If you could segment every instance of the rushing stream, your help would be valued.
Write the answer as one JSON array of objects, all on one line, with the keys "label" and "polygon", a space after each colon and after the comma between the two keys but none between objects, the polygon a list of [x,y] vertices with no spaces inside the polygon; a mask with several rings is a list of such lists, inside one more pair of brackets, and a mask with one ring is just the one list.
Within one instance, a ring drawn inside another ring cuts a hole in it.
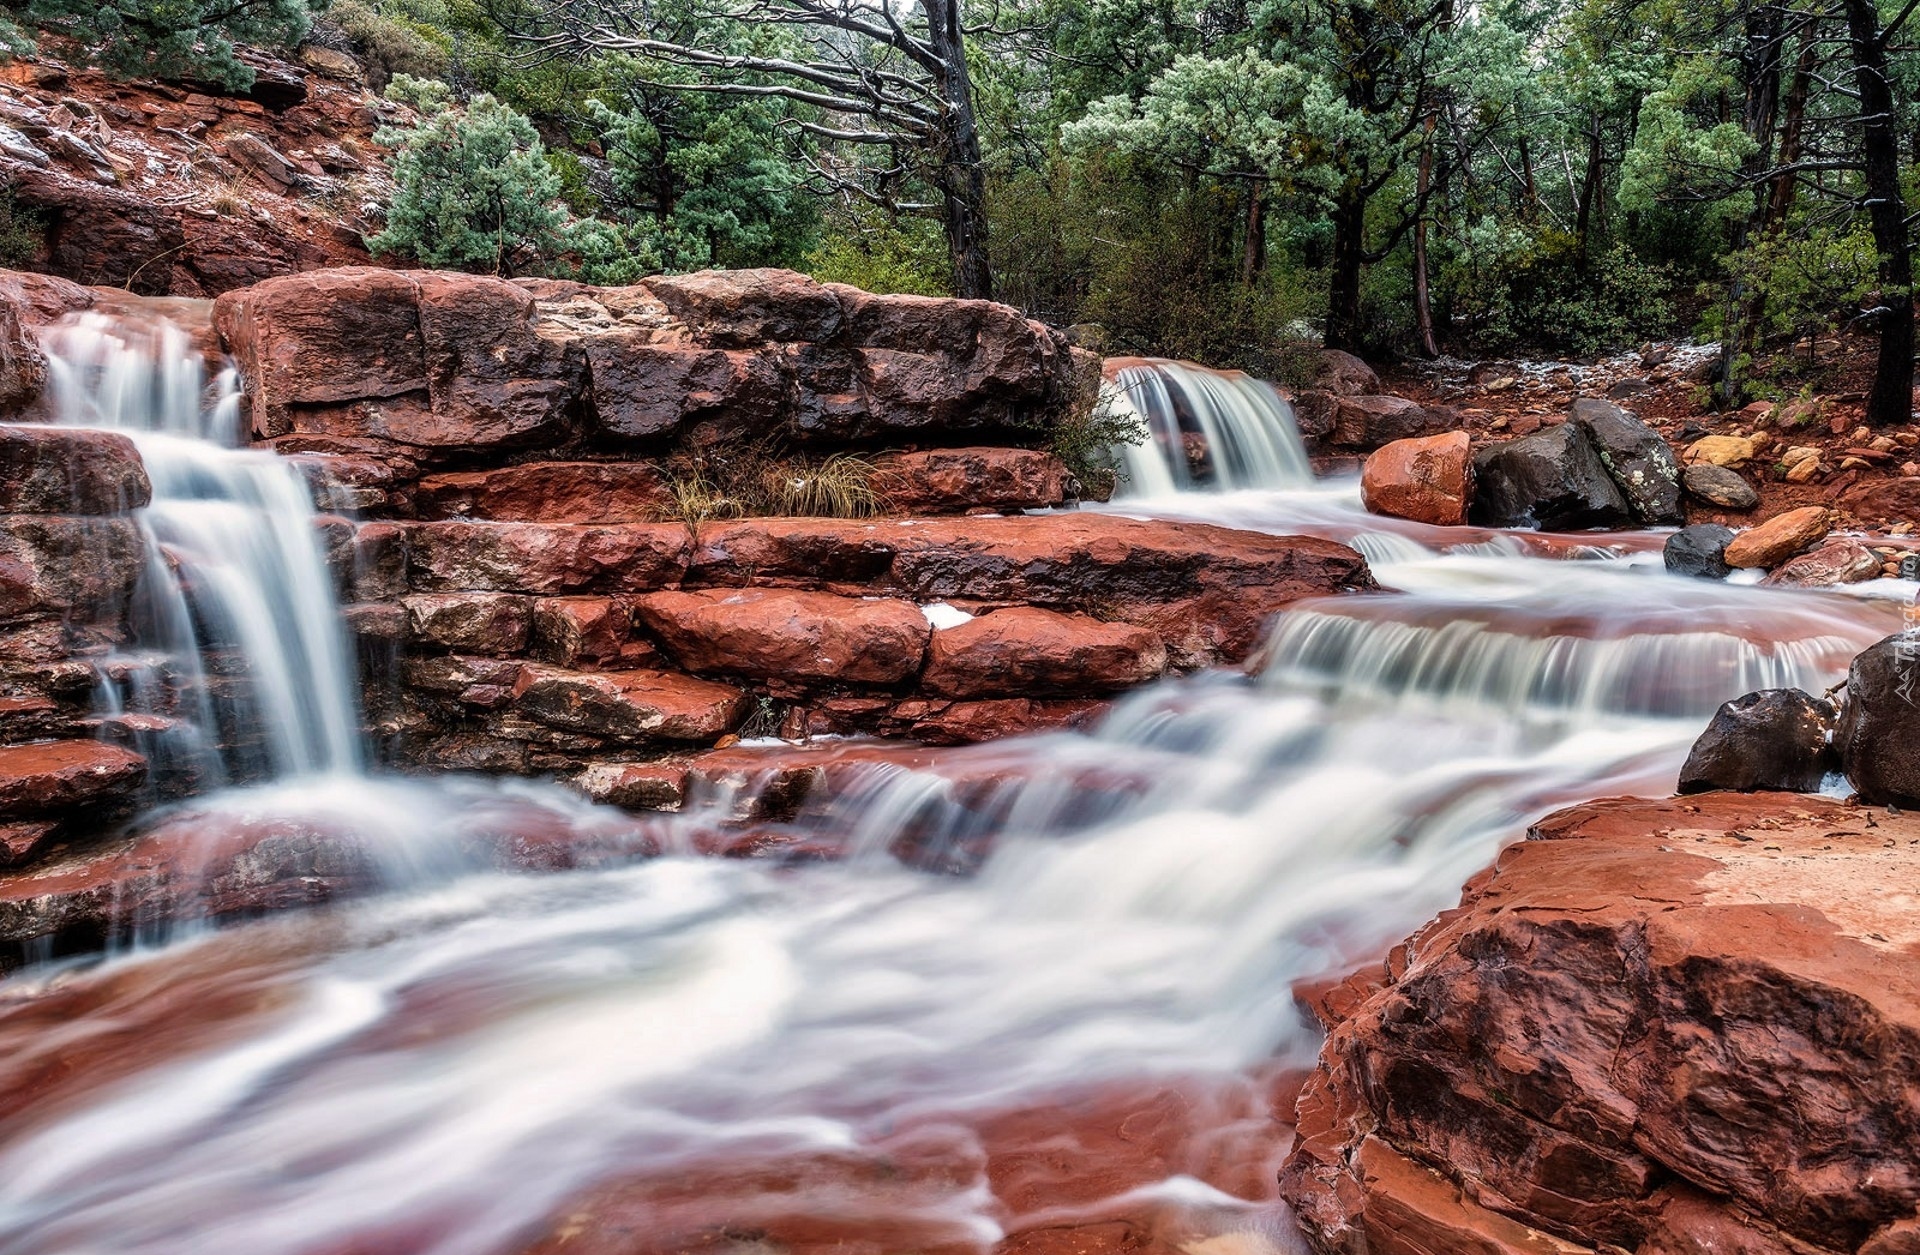
[{"label": "rushing stream", "polygon": [[[1361,512],[1351,483],[1133,499],[1115,508],[1339,537],[1363,546],[1388,594],[1304,603],[1277,619],[1256,675],[1173,679],[1124,699],[1096,731],[1019,739],[935,756],[920,770],[877,761],[860,782],[794,821],[850,851],[837,863],[791,865],[695,857],[699,814],[660,821],[666,857],[616,870],[527,877],[447,872],[358,903],[175,939],[91,965],[45,965],[0,983],[0,1253],[93,1255],[573,1252],[977,1251],[1124,1248],[1239,1255],[1299,1249],[1272,1186],[1288,1137],[1288,1076],[1310,1062],[1317,1041],[1293,1005],[1293,985],[1376,954],[1438,908],[1534,815],[1583,797],[1669,791],[1684,751],[1716,703],[1761,685],[1830,685],[1855,651],[1899,625],[1894,601],[1682,581],[1659,569],[1656,537],[1589,537],[1612,548],[1390,524]],[[490,786],[352,778],[336,756],[215,805],[365,814],[387,842],[428,841],[465,790],[499,786],[584,812],[533,785]],[[954,851],[960,876],[906,869],[890,852],[902,841]],[[156,534],[177,549],[192,537],[171,488],[148,514]],[[1045,1246],[1046,1232],[1096,1223],[1083,1246]]]}]

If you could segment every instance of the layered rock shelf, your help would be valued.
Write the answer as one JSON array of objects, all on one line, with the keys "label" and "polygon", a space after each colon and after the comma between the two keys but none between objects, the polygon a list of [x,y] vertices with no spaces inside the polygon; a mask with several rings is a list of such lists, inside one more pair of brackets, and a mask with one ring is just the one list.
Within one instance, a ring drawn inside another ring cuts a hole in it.
[{"label": "layered rock shelf", "polygon": [[1920,1115],[1910,1071],[1920,1040],[1920,944],[1909,887],[1920,877],[1920,818],[1821,798],[1708,794],[1667,801],[1616,799],[1570,808],[1542,821],[1467,888],[1460,903],[1395,950],[1383,966],[1303,992],[1330,1032],[1318,1069],[1301,1095],[1298,1140],[1281,1182],[1318,1249],[1330,1252],[1589,1252],[1895,1255],[1920,1244]]},{"label": "layered rock shelf", "polygon": [[[1097,513],[1022,514],[1068,504],[1081,489],[1048,444],[1091,407],[1101,365],[1052,330],[993,303],[875,296],[778,271],[711,272],[613,289],[435,273],[346,268],[274,279],[203,304],[154,306],[40,276],[0,276],[17,413],[45,418],[47,365],[32,332],[80,310],[183,319],[207,356],[237,365],[250,438],[301,465],[325,510],[320,533],[363,664],[363,708],[378,755],[401,768],[560,776],[596,799],[642,809],[680,804],[688,756],[747,737],[873,734],[947,745],[1086,722],[1115,695],[1167,673],[1243,662],[1273,612],[1299,599],[1373,587],[1360,555],[1331,542]],[[138,453],[120,436],[17,424],[0,437],[0,514],[17,578],[0,589],[10,632],[5,743],[58,742],[22,750],[15,792],[54,800],[6,802],[8,858],[24,859],[59,836],[59,813],[112,818],[102,799],[128,797],[145,775],[134,735],[88,708],[104,657],[129,639],[126,600],[148,555],[130,511],[147,500]],[[803,478],[849,467],[857,482],[851,517],[739,517],[719,485],[742,457],[763,477]]]}]

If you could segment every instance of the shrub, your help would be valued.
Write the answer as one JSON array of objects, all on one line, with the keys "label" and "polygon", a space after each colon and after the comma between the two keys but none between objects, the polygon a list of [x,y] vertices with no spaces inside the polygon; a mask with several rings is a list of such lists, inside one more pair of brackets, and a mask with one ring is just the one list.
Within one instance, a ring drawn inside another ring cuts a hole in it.
[{"label": "shrub", "polygon": [[566,254],[604,256],[617,251],[619,242],[604,225],[593,220],[573,222],[557,202],[562,184],[528,118],[485,94],[474,97],[463,109],[453,104],[446,86],[401,76],[395,77],[389,94],[420,109],[425,117],[412,129],[382,128],[375,140],[397,148],[391,164],[396,187],[384,230],[366,241],[373,254],[401,253],[430,266],[453,267],[503,275],[519,270],[550,267]]},{"label": "shrub", "polygon": [[[69,43],[73,59],[96,65],[119,77],[202,78],[238,91],[252,85],[255,72],[236,57],[235,43],[272,47],[292,47],[307,33],[314,12],[306,0],[30,0],[22,6],[9,6],[8,16]],[[17,28],[0,31],[0,42],[22,51],[23,33]]]}]

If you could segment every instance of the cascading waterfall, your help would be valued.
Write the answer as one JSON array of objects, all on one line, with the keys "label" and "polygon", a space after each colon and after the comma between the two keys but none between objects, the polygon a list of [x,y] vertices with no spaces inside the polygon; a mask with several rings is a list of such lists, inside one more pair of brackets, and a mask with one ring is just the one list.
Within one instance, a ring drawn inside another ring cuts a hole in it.
[{"label": "cascading waterfall", "polygon": [[[1665,792],[1708,704],[1758,681],[1823,686],[1844,673],[1845,655],[1898,626],[1896,604],[1685,581],[1633,561],[1550,560],[1507,551],[1456,557],[1413,546],[1378,572],[1399,593],[1306,604],[1280,617],[1258,677],[1215,675],[1168,682],[1128,697],[1097,730],[981,745],[916,769],[880,766],[795,819],[796,830],[855,841],[847,863],[789,867],[679,855],[620,869],[545,878],[468,877],[339,908],[324,922],[282,917],[48,982],[113,1016],[82,1016],[61,1035],[65,1048],[101,1051],[101,1081],[30,1090],[48,1047],[33,998],[0,1010],[0,1155],[0,1251],[167,1255],[183,1249],[302,1255],[357,1249],[471,1255],[562,1249],[611,1250],[766,1249],[793,1223],[886,1250],[983,1251],[1032,1215],[1000,1195],[986,1159],[999,1119],[1099,1085],[1131,1094],[1187,1078],[1192,1128],[1153,1177],[1085,1207],[1147,1215],[1185,1249],[1293,1252],[1267,1160],[1285,1141],[1256,1096],[1259,1076],[1309,1060],[1316,1041],[1293,1008],[1291,984],[1372,954],[1439,907],[1533,815],[1596,794]],[[968,877],[933,876],[898,864],[901,846]],[[1078,1157],[1069,1104],[1042,1131]],[[595,1245],[591,1217],[606,1213],[625,1237]]]},{"label": "cascading waterfall", "polygon": [[1155,497],[1182,492],[1305,487],[1314,482],[1311,466],[1296,426],[1292,407],[1267,383],[1236,372],[1212,371],[1175,361],[1133,360],[1117,369],[1102,389],[1103,404],[1138,415],[1149,434],[1143,443],[1115,447],[1123,478],[1120,491],[1126,497]]},{"label": "cascading waterfall", "polygon": [[163,319],[140,321],[83,313],[52,329],[46,337],[52,393],[61,424],[119,430],[138,446],[152,483],[152,503],[138,514],[152,555],[139,592],[136,649],[107,663],[102,699],[109,708],[158,717],[142,737],[159,775],[180,773],[200,784],[358,771],[362,762],[355,670],[321,543],[309,489],[298,468],[268,452],[244,449],[235,374],[229,368],[208,383],[200,355],[183,329]]}]

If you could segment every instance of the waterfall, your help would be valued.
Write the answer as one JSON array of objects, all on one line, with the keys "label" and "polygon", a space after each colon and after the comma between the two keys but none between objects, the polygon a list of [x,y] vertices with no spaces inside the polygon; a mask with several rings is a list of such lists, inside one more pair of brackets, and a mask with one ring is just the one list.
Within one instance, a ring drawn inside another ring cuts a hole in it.
[{"label": "waterfall", "polygon": [[243,431],[235,372],[226,368],[208,383],[201,356],[184,330],[163,318],[146,321],[84,313],[45,333],[57,423],[121,431],[137,445],[152,483],[152,504],[137,513],[152,555],[137,595],[134,648],[106,665],[100,700],[107,714],[142,714],[137,736],[160,774],[210,786],[238,780],[356,772],[362,767],[357,679],[307,485],[298,468],[270,453],[240,447]]},{"label": "waterfall", "polygon": [[1153,497],[1182,492],[1306,487],[1313,482],[1311,465],[1295,424],[1293,410],[1271,385],[1238,372],[1215,371],[1179,362],[1141,359],[1120,367],[1103,387],[1102,402],[1112,410],[1139,416],[1148,433],[1144,443],[1117,445],[1114,454],[1123,476],[1121,491],[1128,497]]}]

